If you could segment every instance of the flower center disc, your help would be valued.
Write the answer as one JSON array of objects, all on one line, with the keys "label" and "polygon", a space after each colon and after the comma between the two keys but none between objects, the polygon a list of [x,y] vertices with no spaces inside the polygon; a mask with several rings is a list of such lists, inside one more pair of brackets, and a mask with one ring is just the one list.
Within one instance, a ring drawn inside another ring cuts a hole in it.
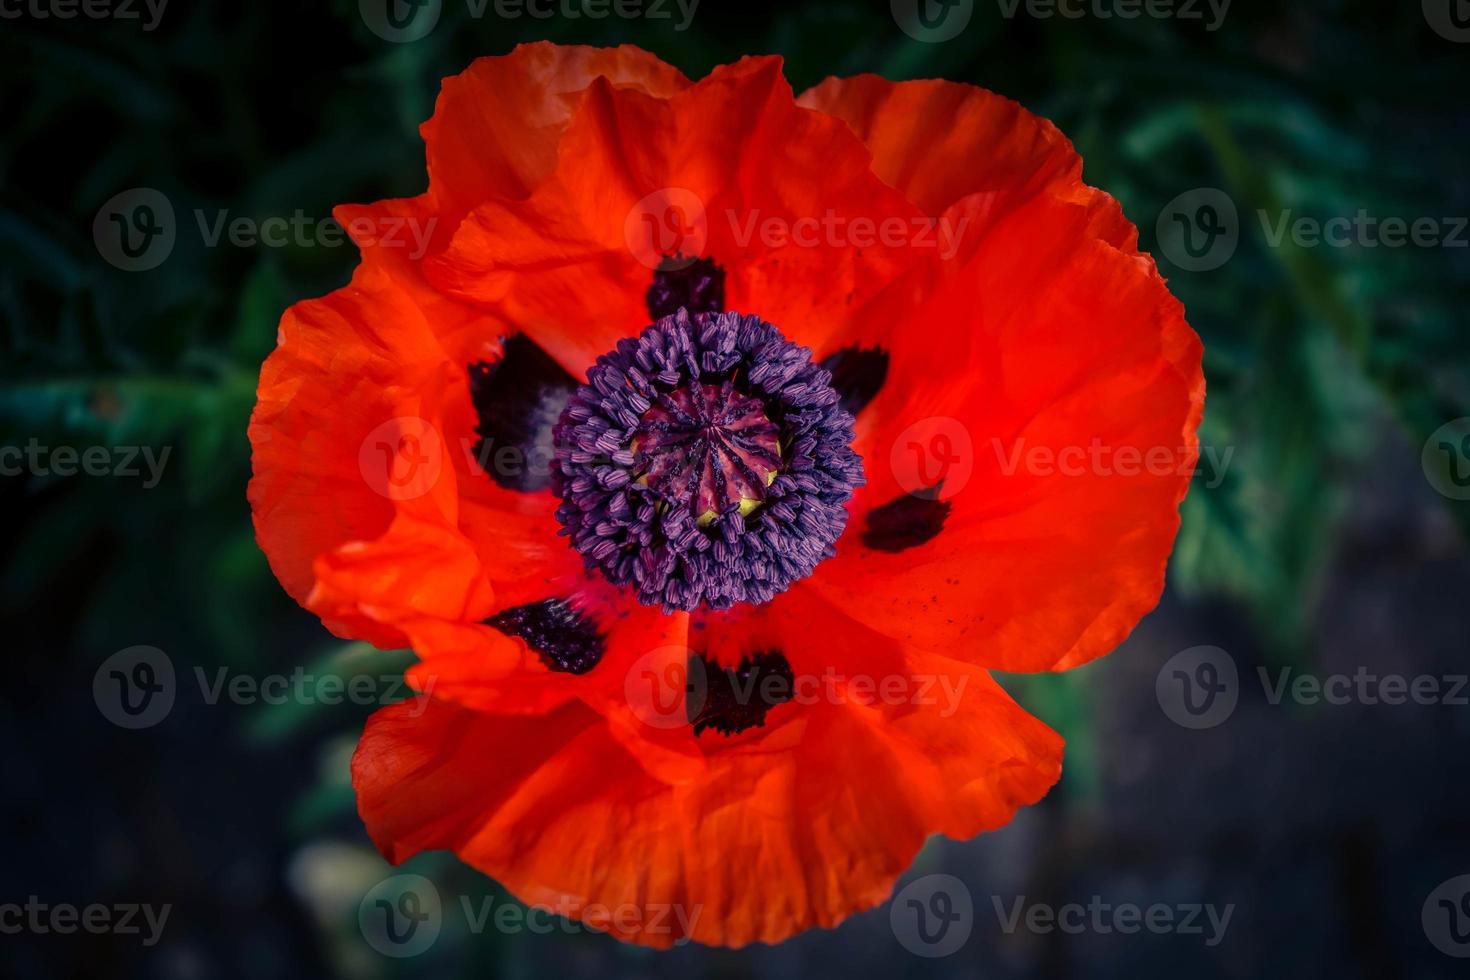
[{"label": "flower center disc", "polygon": [[779,429],[766,415],[761,399],[738,392],[732,378],[719,383],[689,383],[663,396],[642,416],[632,445],[643,474],[637,481],[659,492],[667,500],[684,500],[699,526],[709,526],[731,503],[738,503],[741,516],[749,516],[763,501],[780,468]]},{"label": "flower center disc", "polygon": [[842,408],[829,371],[812,362],[810,350],[788,341],[775,326],[757,317],[730,312],[691,314],[682,307],[600,357],[569,400],[552,434],[558,459],[551,475],[552,490],[563,499],[556,516],[587,566],[615,584],[632,586],[641,602],[670,610],[719,609],[766,602],[831,556],[848,519],[846,504],[863,480],[861,461],[851,448],[853,417]]}]

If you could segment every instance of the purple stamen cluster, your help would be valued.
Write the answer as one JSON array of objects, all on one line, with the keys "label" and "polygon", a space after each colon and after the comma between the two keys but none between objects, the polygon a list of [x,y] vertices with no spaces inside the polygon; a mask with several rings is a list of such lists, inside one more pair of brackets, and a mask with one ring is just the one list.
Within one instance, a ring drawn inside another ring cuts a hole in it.
[{"label": "purple stamen cluster", "polygon": [[563,498],[556,515],[589,569],[598,569],[614,584],[632,586],[640,601],[670,611],[764,603],[830,557],[847,521],[846,502],[864,481],[860,459],[851,448],[853,417],[842,408],[828,371],[812,362],[810,350],[795,345],[760,317],[729,313],[690,314],[681,308],[599,358],[569,402],[552,434],[557,456],[551,488]]}]

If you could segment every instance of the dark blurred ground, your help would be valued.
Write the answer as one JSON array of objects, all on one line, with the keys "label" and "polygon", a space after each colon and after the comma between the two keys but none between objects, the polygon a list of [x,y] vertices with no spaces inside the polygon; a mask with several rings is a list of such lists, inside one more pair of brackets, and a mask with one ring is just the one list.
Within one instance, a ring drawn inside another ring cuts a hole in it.
[{"label": "dark blurred ground", "polygon": [[[1223,19],[1101,17],[1091,1],[1078,20],[978,1],[964,30],[941,44],[911,38],[885,3],[796,2],[770,13],[704,0],[684,31],[671,19],[473,18],[455,1],[423,40],[393,44],[372,33],[355,2],[238,5],[174,0],[159,17],[40,19],[30,1],[0,3],[0,445],[170,447],[162,477],[0,477],[7,680],[0,695],[0,770],[4,777],[0,902],[171,905],[159,943],[128,933],[0,934],[0,975],[33,978],[519,976],[1464,977],[1470,871],[1470,707],[1452,689],[1467,667],[1470,504],[1459,498],[1470,445],[1430,434],[1469,413],[1470,180],[1470,11],[1465,3],[1310,2],[1230,6]],[[405,660],[337,643],[282,593],[254,544],[244,494],[254,379],[285,305],[344,283],[356,259],[350,246],[211,247],[184,221],[167,262],[132,274],[102,259],[92,219],[120,191],[153,187],[184,213],[325,218],[335,203],[414,194],[425,184],[417,124],[429,114],[440,78],[528,38],[644,45],[694,76],[744,53],[781,52],[798,91],[831,73],[950,78],[992,87],[1056,121],[1084,153],[1088,179],[1119,197],[1205,338],[1210,397],[1203,439],[1230,463],[1195,480],[1164,604],[1114,656],[1067,676],[1005,680],[1069,741],[1063,785],[1005,830],[968,843],[934,840],[909,875],[954,874],[973,902],[968,943],[942,959],[911,955],[885,907],[775,948],[655,954],[571,930],[470,933],[457,900],[503,894],[447,857],[413,862],[445,897],[444,933],[426,954],[398,961],[374,953],[358,931],[358,903],[388,872],[354,816],[345,763],[368,707],[210,703],[190,681],[160,724],[127,731],[100,713],[92,685],[105,659],[136,644],[163,649],[179,674],[393,673]],[[1231,909],[1224,931],[1142,930],[1003,928],[1016,904]],[[1439,682],[1435,704],[1271,700],[1281,670],[1314,678],[1399,675]],[[1238,673],[1207,728],[1179,725],[1172,657],[1204,645]],[[1281,222],[1359,215],[1430,220],[1436,240],[1391,247],[1357,230],[1336,245],[1273,237]],[[1208,233],[1203,203],[1234,208],[1202,256],[1183,235]]]}]

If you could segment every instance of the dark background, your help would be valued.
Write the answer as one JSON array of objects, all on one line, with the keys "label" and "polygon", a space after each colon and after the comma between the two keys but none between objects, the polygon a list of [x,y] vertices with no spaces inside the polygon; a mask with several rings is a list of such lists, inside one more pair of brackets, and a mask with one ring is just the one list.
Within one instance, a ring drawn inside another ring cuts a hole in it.
[{"label": "dark background", "polygon": [[[977,0],[967,29],[943,44],[910,39],[884,3],[797,2],[770,12],[705,0],[684,32],[671,20],[468,17],[464,0],[450,0],[427,38],[397,45],[372,34],[354,2],[229,4],[173,0],[152,32],[140,20],[0,18],[0,445],[172,447],[163,479],[38,474],[0,477],[5,680],[0,686],[0,902],[172,904],[162,941],[150,948],[131,935],[0,935],[0,975],[23,977],[525,977],[536,976],[1417,977],[1465,976],[1467,963],[1435,949],[1420,913],[1431,890],[1470,869],[1470,706],[1270,703],[1256,670],[1445,677],[1467,672],[1468,504],[1435,491],[1453,473],[1421,463],[1421,450],[1439,426],[1470,414],[1469,230],[1438,246],[1272,244],[1259,216],[1433,218],[1447,237],[1470,210],[1470,46],[1430,27],[1440,2],[1235,2],[1217,31],[1198,19],[1004,16],[998,0]],[[1084,154],[1087,179],[1120,198],[1205,341],[1209,398],[1203,440],[1231,463],[1194,481],[1163,604],[1115,655],[1069,675],[1002,679],[1069,741],[1062,785],[1003,831],[966,843],[934,839],[910,874],[953,873],[974,896],[973,936],[959,953],[937,960],[914,957],[894,937],[887,906],[770,949],[647,951],[583,932],[469,934],[456,899],[503,893],[444,854],[409,865],[435,880],[449,910],[439,942],[415,959],[384,959],[363,942],[356,911],[364,892],[389,873],[355,817],[346,764],[368,707],[206,703],[193,668],[248,675],[394,672],[406,659],[337,642],[281,592],[254,543],[244,491],[250,464],[244,426],[282,308],[345,283],[356,259],[350,246],[207,247],[191,215],[327,217],[334,203],[416,194],[426,183],[417,124],[429,115],[440,78],[534,38],[646,46],[694,77],[745,53],[780,52],[798,92],[831,73],[944,78],[981,83],[1056,121]],[[1235,906],[1224,940],[1209,948],[1201,935],[1003,932],[991,901]],[[176,705],[161,723],[133,732],[109,723],[92,696],[94,674],[114,652],[142,643],[166,651],[181,678]],[[176,248],[157,269],[129,274],[103,260],[91,227],[105,201],[136,186],[161,191],[180,215]],[[1163,711],[1154,683],[1171,655],[1202,644],[1223,648],[1239,668],[1238,706],[1225,722],[1201,731],[1177,726]],[[1238,248],[1217,268],[1188,272],[1156,231],[1172,200],[1197,188],[1219,188],[1238,209]]]}]

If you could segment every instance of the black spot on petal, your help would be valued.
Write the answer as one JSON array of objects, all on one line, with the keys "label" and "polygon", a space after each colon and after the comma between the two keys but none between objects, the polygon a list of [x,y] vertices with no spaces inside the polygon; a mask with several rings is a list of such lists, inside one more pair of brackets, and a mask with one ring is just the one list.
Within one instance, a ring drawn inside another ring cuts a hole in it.
[{"label": "black spot on petal", "polygon": [[856,347],[848,347],[838,350],[821,361],[821,366],[832,373],[832,387],[839,393],[841,407],[855,416],[877,395],[886,380],[889,364],[889,354],[881,348],[863,349]]},{"label": "black spot on petal", "polygon": [[554,598],[506,609],[484,622],[508,635],[523,639],[551,670],[576,674],[585,674],[598,664],[605,651],[605,641],[594,622],[575,608],[566,599]]},{"label": "black spot on petal", "polygon": [[656,321],[685,307],[691,316],[701,313],[724,313],[725,303],[725,271],[711,258],[690,259],[683,256],[675,256],[662,261],[646,294],[646,302],[652,319]]},{"label": "black spot on petal", "polygon": [[869,512],[862,538],[865,544],[872,549],[887,552],[899,552],[928,542],[940,534],[951,509],[951,503],[938,499],[939,486],[916,494],[905,494]]},{"label": "black spot on petal", "polygon": [[774,707],[792,699],[794,679],[789,663],[780,651],[768,651],[744,657],[736,669],[723,667],[701,655],[690,658],[690,689],[686,705],[687,716],[696,736],[710,728],[729,736],[764,724],[767,713]]},{"label": "black spot on petal", "polygon": [[482,469],[499,485],[508,489],[532,492],[547,487],[554,454],[551,432],[577,382],[549,355],[523,334],[505,340],[503,358],[494,362],[480,362],[469,366],[470,394],[478,416],[476,457]]}]

